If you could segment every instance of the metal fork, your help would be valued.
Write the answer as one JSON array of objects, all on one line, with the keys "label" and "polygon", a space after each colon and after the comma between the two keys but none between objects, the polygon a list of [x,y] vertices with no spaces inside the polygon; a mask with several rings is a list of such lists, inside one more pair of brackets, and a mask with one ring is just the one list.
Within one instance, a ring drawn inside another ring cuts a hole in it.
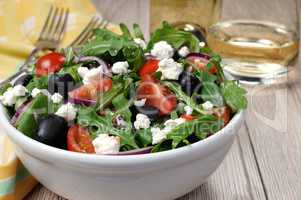
[{"label": "metal fork", "polygon": [[74,47],[79,46],[83,44],[93,37],[93,30],[97,28],[106,28],[109,23],[110,22],[104,19],[100,19],[98,16],[93,16],[95,17],[92,17],[88,24],[86,26],[83,30],[74,40],[69,46],[70,47]]},{"label": "metal fork", "polygon": [[45,49],[54,50],[58,48],[60,43],[63,38],[66,28],[68,19],[69,11],[69,9],[58,8],[52,6],[49,12],[38,39],[35,44],[35,47],[23,64],[19,69],[19,71],[0,83],[0,87],[15,79],[17,77],[23,73],[28,73],[28,67],[33,58],[34,58],[35,54],[41,50],[47,50]]}]

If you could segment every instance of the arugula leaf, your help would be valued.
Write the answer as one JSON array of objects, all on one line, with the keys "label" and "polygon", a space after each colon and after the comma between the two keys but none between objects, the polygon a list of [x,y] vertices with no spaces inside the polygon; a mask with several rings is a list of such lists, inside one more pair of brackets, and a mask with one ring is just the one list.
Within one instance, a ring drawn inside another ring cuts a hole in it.
[{"label": "arugula leaf", "polygon": [[137,143],[139,147],[143,148],[148,146],[152,144],[152,136],[151,129],[149,128],[147,129],[142,129],[136,130],[136,133],[135,138]]},{"label": "arugula leaf", "polygon": [[125,24],[124,23],[120,23],[119,25],[124,37],[128,38],[129,39],[133,39],[129,30]]},{"label": "arugula leaf", "polygon": [[34,88],[43,89],[48,89],[48,76],[43,76],[39,78],[35,76],[29,83],[26,87],[29,92],[31,92]]},{"label": "arugula leaf", "polygon": [[115,97],[112,101],[112,103],[116,110],[115,112],[115,116],[117,116],[119,114],[123,116],[126,122],[131,125],[131,118],[132,114],[129,108],[132,104],[133,103],[126,98],[124,93],[122,93]]},{"label": "arugula leaf", "polygon": [[203,82],[203,86],[201,94],[201,96],[204,101],[209,101],[214,105],[219,107],[224,105],[224,102],[223,97],[218,86],[213,82]]},{"label": "arugula leaf", "polygon": [[193,99],[188,96],[182,91],[181,87],[178,83],[174,82],[172,82],[164,81],[163,84],[167,86],[177,97],[178,100],[182,101],[187,105],[191,107],[192,109],[200,114],[206,114],[200,107],[196,105],[196,104],[193,100]]},{"label": "arugula leaf", "polygon": [[64,49],[65,60],[64,65],[65,66],[70,66],[68,65],[72,64],[72,62],[74,58],[74,52],[72,47],[68,47]]},{"label": "arugula leaf", "polygon": [[0,95],[2,95],[6,92],[8,88],[12,87],[12,84],[11,83],[7,83],[2,87],[0,89]]},{"label": "arugula leaf", "polygon": [[248,103],[246,97],[245,98],[246,92],[243,88],[241,88],[233,81],[228,80],[221,84],[221,90],[224,96],[226,103],[226,104],[230,106],[232,110],[236,112],[236,111],[246,109]]},{"label": "arugula leaf", "polygon": [[136,24],[133,24],[134,37],[136,38],[140,38],[140,39],[144,40],[144,36],[141,30],[139,25],[135,23]]},{"label": "arugula leaf", "polygon": [[124,24],[123,27],[123,31],[125,31],[125,35],[118,35],[110,31],[103,29],[97,29],[95,32],[95,38],[89,42],[81,48],[80,54],[84,55],[93,56],[100,56],[104,55],[108,53],[111,57],[121,56],[118,60],[126,60],[129,64],[133,71],[137,71],[144,62],[144,56],[142,48],[138,46],[128,34],[130,34]]},{"label": "arugula leaf", "polygon": [[216,76],[211,74],[207,71],[197,70],[195,70],[194,75],[202,82],[214,82],[218,79],[217,78]]},{"label": "arugula leaf", "polygon": [[153,33],[152,34],[149,42],[147,48],[148,51],[151,50],[155,43],[161,41],[165,41],[177,49],[181,47],[183,44],[187,45],[192,52],[199,52],[200,48],[199,46],[199,42],[198,38],[191,33],[175,29],[175,28],[170,25],[166,22],[162,22],[162,28],[158,29]]},{"label": "arugula leaf", "polygon": [[40,94],[35,98],[34,98],[31,104],[27,110],[23,113],[21,115],[16,123],[16,127],[19,131],[32,138],[36,132],[38,127],[38,125],[35,118],[36,115],[41,115],[54,112],[53,107],[51,101],[48,101],[48,97],[42,94]]},{"label": "arugula leaf", "polygon": [[70,74],[73,78],[75,81],[77,83],[81,82],[82,79],[78,73],[78,71],[77,71],[80,66],[81,68],[81,64],[77,64],[75,65],[62,68],[59,72],[61,74]]},{"label": "arugula leaf", "polygon": [[132,71],[136,72],[136,71],[140,70],[139,69],[143,64],[145,60],[144,55],[142,48],[138,46],[135,44],[130,44],[126,46],[122,49],[122,52],[124,57],[132,68]]},{"label": "arugula leaf", "polygon": [[86,127],[89,131],[93,138],[95,138],[100,134],[109,134],[113,135],[118,136],[121,138],[121,144],[122,146],[126,146],[132,149],[134,149],[139,148],[135,141],[135,137],[133,133],[130,131],[126,129],[118,129],[114,127],[113,126],[112,121],[114,114],[114,113],[107,112],[105,117],[99,116],[96,112],[92,107],[81,107],[78,112],[77,121],[81,126]]},{"label": "arugula leaf", "polygon": [[209,133],[214,133],[222,128],[223,124],[223,121],[218,119],[215,117],[211,115],[205,115],[195,120],[186,122],[177,126],[169,133],[168,132],[167,139],[173,140],[172,141],[172,148],[176,148],[181,142],[187,143],[187,140],[188,136],[194,133],[200,138],[198,139],[202,139],[206,138]]}]

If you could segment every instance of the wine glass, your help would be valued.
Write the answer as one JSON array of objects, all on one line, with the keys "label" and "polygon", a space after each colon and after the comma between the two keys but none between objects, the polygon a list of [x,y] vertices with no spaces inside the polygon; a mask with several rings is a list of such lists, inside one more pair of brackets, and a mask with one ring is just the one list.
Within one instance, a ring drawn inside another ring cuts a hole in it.
[{"label": "wine glass", "polygon": [[222,64],[226,73],[234,78],[239,80],[243,83],[253,84],[264,83],[274,83],[286,77],[287,73],[293,69],[292,65],[292,61],[298,53],[299,45],[299,18],[296,0],[242,0],[223,0],[223,4],[221,21],[213,25],[208,29],[207,36],[208,45],[216,52],[222,56],[223,60]]}]

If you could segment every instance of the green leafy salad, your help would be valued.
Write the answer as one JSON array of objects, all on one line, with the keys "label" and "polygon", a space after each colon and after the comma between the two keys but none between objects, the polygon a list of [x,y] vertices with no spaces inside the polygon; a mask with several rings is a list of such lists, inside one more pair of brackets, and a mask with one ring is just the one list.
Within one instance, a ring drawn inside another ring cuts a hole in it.
[{"label": "green leafy salad", "polygon": [[73,48],[65,48],[58,52],[48,52],[37,58],[30,69],[31,73],[22,75],[0,89],[0,100],[11,118],[11,122],[20,132],[33,139],[50,146],[75,152],[96,154],[125,155],[153,153],[178,148],[198,142],[214,134],[226,126],[234,115],[247,107],[246,92],[234,81],[225,79],[220,63],[222,59],[207,47],[194,34],[176,29],[164,21],[162,27],[153,32],[147,43],[138,25],[134,24],[131,32],[125,24],[120,24],[120,28],[123,34],[117,34],[105,29],[95,29],[93,38],[84,45]]}]

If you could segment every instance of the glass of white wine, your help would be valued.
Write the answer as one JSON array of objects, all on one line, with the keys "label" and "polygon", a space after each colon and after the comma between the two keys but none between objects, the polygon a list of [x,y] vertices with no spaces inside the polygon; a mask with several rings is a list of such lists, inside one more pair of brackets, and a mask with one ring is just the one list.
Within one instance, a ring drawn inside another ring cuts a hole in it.
[{"label": "glass of white wine", "polygon": [[292,65],[292,61],[298,53],[299,45],[299,18],[296,0],[223,0],[223,4],[221,21],[213,25],[208,29],[207,36],[207,40],[208,44],[213,50],[221,55],[223,59],[223,66],[228,75],[239,80],[243,83],[252,84],[256,84],[260,83],[267,84],[274,83],[285,79],[289,71],[293,69]]}]

